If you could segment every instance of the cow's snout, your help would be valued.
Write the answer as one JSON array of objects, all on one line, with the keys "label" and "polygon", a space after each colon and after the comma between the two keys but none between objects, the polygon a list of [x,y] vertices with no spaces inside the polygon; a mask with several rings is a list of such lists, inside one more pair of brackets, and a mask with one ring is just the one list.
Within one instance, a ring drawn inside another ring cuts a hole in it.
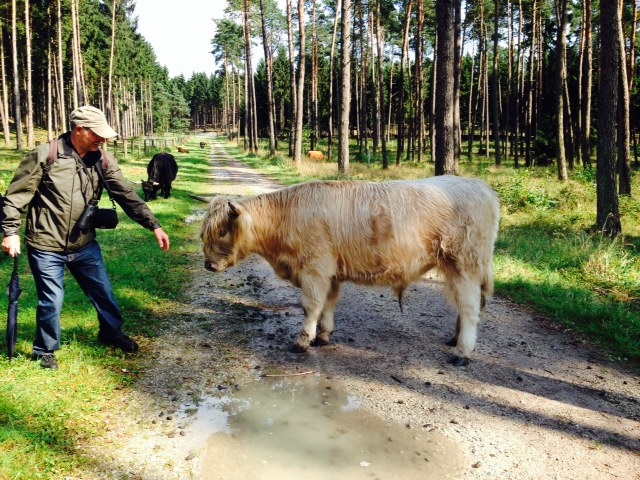
[{"label": "cow's snout", "polygon": [[223,263],[219,262],[214,262],[209,260],[205,260],[204,264],[204,268],[209,271],[214,272],[220,272],[224,271],[227,267],[227,265]]}]

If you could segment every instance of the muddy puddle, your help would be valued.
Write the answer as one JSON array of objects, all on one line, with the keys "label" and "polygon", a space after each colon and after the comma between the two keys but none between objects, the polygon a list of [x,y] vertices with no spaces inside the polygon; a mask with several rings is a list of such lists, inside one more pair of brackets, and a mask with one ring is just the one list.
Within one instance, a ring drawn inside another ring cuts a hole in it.
[{"label": "muddy puddle", "polygon": [[201,454],[201,479],[264,480],[396,479],[400,480],[453,478],[463,470],[464,457],[455,443],[438,433],[385,421],[363,410],[357,397],[350,396],[346,388],[334,380],[313,374],[299,376],[263,378],[239,390],[204,399],[197,405],[183,405],[181,412],[186,437]]}]

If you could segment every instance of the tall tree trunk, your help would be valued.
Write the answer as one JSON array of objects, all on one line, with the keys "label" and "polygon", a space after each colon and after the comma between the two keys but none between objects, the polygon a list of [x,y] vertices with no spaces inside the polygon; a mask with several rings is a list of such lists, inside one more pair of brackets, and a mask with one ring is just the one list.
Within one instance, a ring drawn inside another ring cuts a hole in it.
[{"label": "tall tree trunk", "polygon": [[405,116],[405,94],[406,59],[408,52],[408,44],[411,19],[411,12],[413,5],[413,0],[405,0],[404,18],[403,37],[401,51],[400,70],[397,89],[399,93],[397,113],[398,134],[397,139],[396,165],[400,164],[402,156],[404,152],[405,138],[405,127],[406,123]]},{"label": "tall tree trunk", "polygon": [[289,156],[294,158],[294,151],[296,139],[296,128],[297,100],[296,76],[294,44],[293,27],[293,10],[291,0],[287,0],[286,6],[287,14],[288,44],[290,75],[290,85],[291,107],[289,113]]},{"label": "tall tree trunk", "polygon": [[[636,33],[638,22],[638,2],[634,1],[633,16],[632,24],[630,30],[631,33],[629,42],[630,48],[628,59],[628,92],[634,92],[635,65],[636,51],[635,47],[636,37]],[[633,145],[633,153],[635,160],[635,167],[640,169],[640,163],[636,141],[636,134],[631,134]],[[631,132],[637,131],[638,123],[636,119],[633,119],[630,128]]]},{"label": "tall tree trunk", "polygon": [[316,12],[316,3],[315,0],[312,3],[312,35],[311,58],[311,105],[310,126],[311,130],[310,141],[310,149],[315,151],[319,132],[318,129],[318,38]]},{"label": "tall tree trunk", "polygon": [[476,54],[472,47],[471,56],[470,82],[468,102],[467,123],[467,157],[470,161],[473,157],[473,147],[475,123],[475,111],[473,107],[474,103],[474,97],[477,97],[477,94],[474,94],[475,76],[475,64]]},{"label": "tall tree trunk", "polygon": [[504,116],[504,122],[505,128],[502,130],[507,137],[509,155],[515,156],[515,146],[516,138],[514,134],[515,126],[512,120],[514,97],[514,77],[513,73],[514,63],[514,48],[513,27],[514,23],[513,10],[513,6],[511,0],[507,0],[507,16],[508,28],[507,41],[508,45],[507,62],[507,79],[506,84],[507,88],[506,95],[507,103]]},{"label": "tall tree trunk", "polygon": [[109,62],[108,83],[106,106],[106,114],[108,121],[113,122],[113,102],[112,95],[113,73],[114,58],[116,39],[116,16],[117,0],[113,0],[111,5],[112,11],[111,37],[110,54]]},{"label": "tall tree trunk", "polygon": [[34,148],[34,119],[33,104],[32,81],[32,58],[31,54],[32,50],[31,45],[31,21],[30,16],[29,1],[25,1],[25,40],[26,62],[26,92],[25,90],[26,122],[27,148]]},{"label": "tall tree trunk", "polygon": [[438,41],[439,43],[438,35],[436,35],[434,49],[436,53],[434,57],[431,74],[431,82],[432,88],[431,95],[430,114],[431,120],[429,124],[430,145],[431,161],[435,162],[437,157],[436,144],[436,136],[437,132],[436,119],[436,110],[438,90],[439,87],[437,79],[438,65],[439,59],[437,54],[438,50]]},{"label": "tall tree trunk", "polygon": [[297,97],[295,146],[294,151],[294,161],[297,165],[301,165],[302,159],[302,138],[303,128],[304,106],[304,89],[305,75],[306,53],[305,25],[304,10],[304,0],[298,0],[299,52],[299,58],[297,82]]},{"label": "tall tree trunk", "polygon": [[524,98],[524,60],[523,62],[525,48],[523,47],[522,40],[523,37],[522,32],[523,25],[522,12],[522,0],[518,0],[518,31],[516,43],[517,47],[514,52],[515,56],[515,84],[512,88],[513,108],[513,118],[512,122],[513,126],[514,143],[513,148],[514,168],[519,168],[520,164],[521,147],[522,143],[521,134],[521,108]]},{"label": "tall tree trunk", "polygon": [[63,49],[62,40],[62,31],[63,27],[61,11],[61,4],[62,0],[57,0],[57,27],[56,31],[57,37],[57,41],[58,81],[57,83],[58,111],[60,119],[60,129],[64,131],[67,127],[67,117],[64,87]]},{"label": "tall tree trunk", "polygon": [[232,74],[229,67],[227,54],[225,53],[223,57],[224,79],[225,92],[223,114],[224,127],[226,130],[226,135],[228,140],[232,140],[232,128],[235,126],[234,121],[235,120],[231,115],[232,110],[231,107],[231,98],[232,94],[231,89],[233,89],[233,78],[229,82],[229,78]]},{"label": "tall tree trunk", "polygon": [[264,0],[260,0],[261,15],[262,23],[262,31],[265,60],[267,75],[268,109],[269,121],[268,125],[269,131],[269,152],[270,156],[275,155],[276,151],[275,126],[275,106],[273,94],[273,70],[272,59],[267,32],[266,23]]},{"label": "tall tree trunk", "polygon": [[436,147],[435,170],[436,175],[458,174],[458,164],[455,150],[453,104],[455,98],[453,77],[455,57],[454,53],[455,43],[454,26],[455,12],[455,3],[461,0],[436,0],[437,38],[437,50],[436,97],[435,120],[436,134],[435,139]]},{"label": "tall tree trunk", "polygon": [[53,55],[50,42],[47,48],[47,109],[46,113],[47,119],[47,140],[49,141],[54,138],[53,125],[53,102],[52,79],[53,61]]},{"label": "tall tree trunk", "polygon": [[4,35],[1,35],[4,23],[0,19],[0,70],[2,89],[1,93],[2,97],[0,103],[0,113],[2,120],[2,126],[6,146],[9,146],[11,142],[10,136],[9,113],[9,99],[5,62]]},{"label": "tall tree trunk", "polygon": [[22,133],[22,129],[21,106],[19,73],[17,40],[17,11],[16,0],[12,0],[12,50],[13,70],[14,110],[14,118],[16,129],[16,146],[17,150],[22,150],[23,146]]},{"label": "tall tree trunk", "polygon": [[328,158],[332,160],[333,152],[333,133],[334,103],[333,99],[334,93],[334,88],[335,49],[338,25],[338,22],[340,18],[341,0],[337,0],[335,17],[334,22],[330,53],[329,72],[329,107],[328,130]]},{"label": "tall tree trunk", "polygon": [[349,175],[349,137],[350,127],[349,122],[351,102],[351,0],[343,0],[341,14],[342,19],[341,32],[341,73],[340,108],[338,158],[338,169],[340,174],[345,175]]},{"label": "tall tree trunk", "polygon": [[568,176],[564,134],[565,130],[564,117],[564,90],[566,79],[566,56],[567,0],[556,0],[556,15],[558,19],[557,42],[556,90],[557,110],[556,122],[558,179],[561,181],[568,181]]},{"label": "tall tree trunk", "polygon": [[[358,154],[358,158],[361,159],[365,156],[368,162],[370,161],[369,144],[368,114],[367,75],[369,62],[368,61],[368,46],[365,42],[372,38],[366,28],[367,28],[363,13],[364,8],[362,0],[357,0],[354,8],[357,12],[357,25],[353,28],[359,30],[358,41],[353,44],[354,54],[357,50],[359,57],[359,68],[356,68],[354,74],[356,118]],[[374,144],[374,153],[375,151],[375,142]]]},{"label": "tall tree trunk", "polygon": [[598,229],[610,237],[616,237],[622,234],[622,229],[616,183],[616,127],[618,102],[620,57],[619,36],[620,14],[617,2],[607,1],[601,3],[600,14],[600,73],[598,85],[598,116],[597,123],[598,127],[597,150],[597,216],[596,221]]},{"label": "tall tree trunk", "polygon": [[529,54],[528,85],[528,93],[527,98],[525,128],[525,140],[526,144],[525,155],[525,166],[530,168],[533,164],[532,151],[532,139],[535,132],[534,126],[535,96],[534,88],[535,88],[534,76],[536,59],[535,45],[537,44],[537,38],[539,30],[539,24],[535,12],[538,12],[537,0],[533,0],[532,9],[533,15],[531,41]]},{"label": "tall tree trunk", "polygon": [[454,26],[454,37],[455,41],[454,56],[454,75],[453,79],[454,85],[454,138],[455,158],[460,159],[461,149],[462,134],[461,127],[460,96],[460,90],[462,66],[461,63],[463,50],[461,8],[461,2],[454,2],[455,11]]},{"label": "tall tree trunk", "polygon": [[385,127],[385,123],[383,117],[385,110],[384,101],[385,97],[384,80],[384,73],[383,56],[384,52],[383,45],[383,33],[380,19],[381,15],[380,6],[380,0],[376,0],[376,39],[378,63],[378,69],[377,76],[379,104],[378,115],[381,142],[383,161],[382,169],[389,169],[389,163]]},{"label": "tall tree trunk", "polygon": [[81,46],[81,37],[79,25],[79,11],[79,0],[71,0],[72,26],[72,41],[74,81],[74,108],[85,104],[87,101],[84,85],[84,81]]},{"label": "tall tree trunk", "polygon": [[494,0],[494,24],[493,63],[492,88],[493,92],[492,101],[492,108],[493,118],[492,127],[494,143],[494,151],[495,165],[500,168],[502,161],[500,142],[500,101],[499,96],[500,92],[499,83],[499,52],[498,48],[499,26],[499,0]]},{"label": "tall tree trunk", "polygon": [[[237,126],[236,131],[238,132],[237,139],[237,145],[240,141],[241,120],[240,111],[241,113],[242,91],[241,78],[240,71],[235,69],[234,74],[237,80],[234,89],[234,117],[236,120],[236,124]],[[246,126],[245,124],[244,135],[245,143],[244,147],[246,150]]]},{"label": "tall tree trunk", "polygon": [[[624,33],[620,14],[620,21],[618,26],[620,61],[620,74],[619,78],[620,92],[618,107],[618,130],[617,134],[618,154],[618,164],[617,166],[619,195],[631,196],[630,139],[630,115],[629,113],[630,103],[627,74],[627,63]],[[620,11],[622,12],[623,4],[622,0],[620,0]]]},{"label": "tall tree trunk", "polygon": [[258,148],[257,139],[256,122],[257,118],[255,100],[255,91],[253,77],[252,57],[251,36],[251,26],[249,14],[249,0],[244,0],[243,18],[245,55],[245,71],[246,93],[245,102],[247,115],[245,115],[246,123],[245,127],[249,138],[248,149],[252,152],[256,152]]},{"label": "tall tree trunk", "polygon": [[[361,102],[365,108],[368,103],[367,98],[367,75],[365,72],[369,72],[371,76],[370,80],[373,91],[373,112],[372,129],[373,133],[372,137],[373,143],[372,156],[377,156],[380,138],[381,107],[379,103],[380,97],[378,93],[378,80],[376,72],[377,68],[377,64],[375,58],[374,48],[376,40],[376,34],[374,26],[375,20],[373,10],[369,14],[366,22],[361,22],[361,37],[367,39],[367,46],[366,51],[371,55],[370,70],[366,68],[364,60],[362,65],[363,77],[361,90],[363,99]],[[368,125],[369,115],[365,109],[361,115],[362,119],[361,122],[365,136],[368,131]],[[358,2],[362,7],[363,0]]]},{"label": "tall tree trunk", "polygon": [[481,52],[479,87],[479,97],[480,137],[479,143],[486,159],[490,158],[489,148],[490,144],[490,128],[489,109],[491,104],[490,100],[489,81],[489,70],[488,61],[489,57],[488,36],[488,27],[484,17],[485,17],[483,2],[481,2],[480,37],[479,41]]},{"label": "tall tree trunk", "polygon": [[425,147],[424,104],[424,87],[425,83],[423,45],[424,16],[424,1],[419,1],[417,7],[417,15],[415,41],[415,97],[415,127],[417,144],[418,162],[422,162]]}]

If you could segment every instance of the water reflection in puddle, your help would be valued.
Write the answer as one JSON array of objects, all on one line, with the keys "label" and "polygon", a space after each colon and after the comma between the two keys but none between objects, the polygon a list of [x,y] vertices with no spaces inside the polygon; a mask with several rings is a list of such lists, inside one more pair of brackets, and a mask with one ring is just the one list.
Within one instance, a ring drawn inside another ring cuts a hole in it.
[{"label": "water reflection in puddle", "polygon": [[[400,479],[405,480],[420,479],[451,478],[460,473],[464,458],[456,445],[450,440],[436,433],[387,422],[362,410],[357,398],[348,395],[338,382],[316,375],[293,377],[266,378],[221,398],[207,398],[201,403],[185,428],[188,437],[195,444],[201,440],[204,448],[201,454],[202,479],[259,480]],[[193,407],[186,405],[183,409],[185,416]]]}]

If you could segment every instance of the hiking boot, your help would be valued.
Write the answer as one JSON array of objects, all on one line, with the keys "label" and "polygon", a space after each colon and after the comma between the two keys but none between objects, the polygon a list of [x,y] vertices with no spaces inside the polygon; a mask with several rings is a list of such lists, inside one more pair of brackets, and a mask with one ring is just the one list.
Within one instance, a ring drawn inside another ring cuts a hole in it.
[{"label": "hiking boot", "polygon": [[102,339],[99,334],[98,338],[99,342],[104,345],[119,349],[126,353],[133,353],[138,351],[139,347],[137,343],[127,335],[123,334],[122,336],[110,339]]},{"label": "hiking boot", "polygon": [[41,368],[45,369],[58,370],[58,364],[55,358],[54,353],[46,353],[38,354],[34,353],[31,360],[40,361]]}]

